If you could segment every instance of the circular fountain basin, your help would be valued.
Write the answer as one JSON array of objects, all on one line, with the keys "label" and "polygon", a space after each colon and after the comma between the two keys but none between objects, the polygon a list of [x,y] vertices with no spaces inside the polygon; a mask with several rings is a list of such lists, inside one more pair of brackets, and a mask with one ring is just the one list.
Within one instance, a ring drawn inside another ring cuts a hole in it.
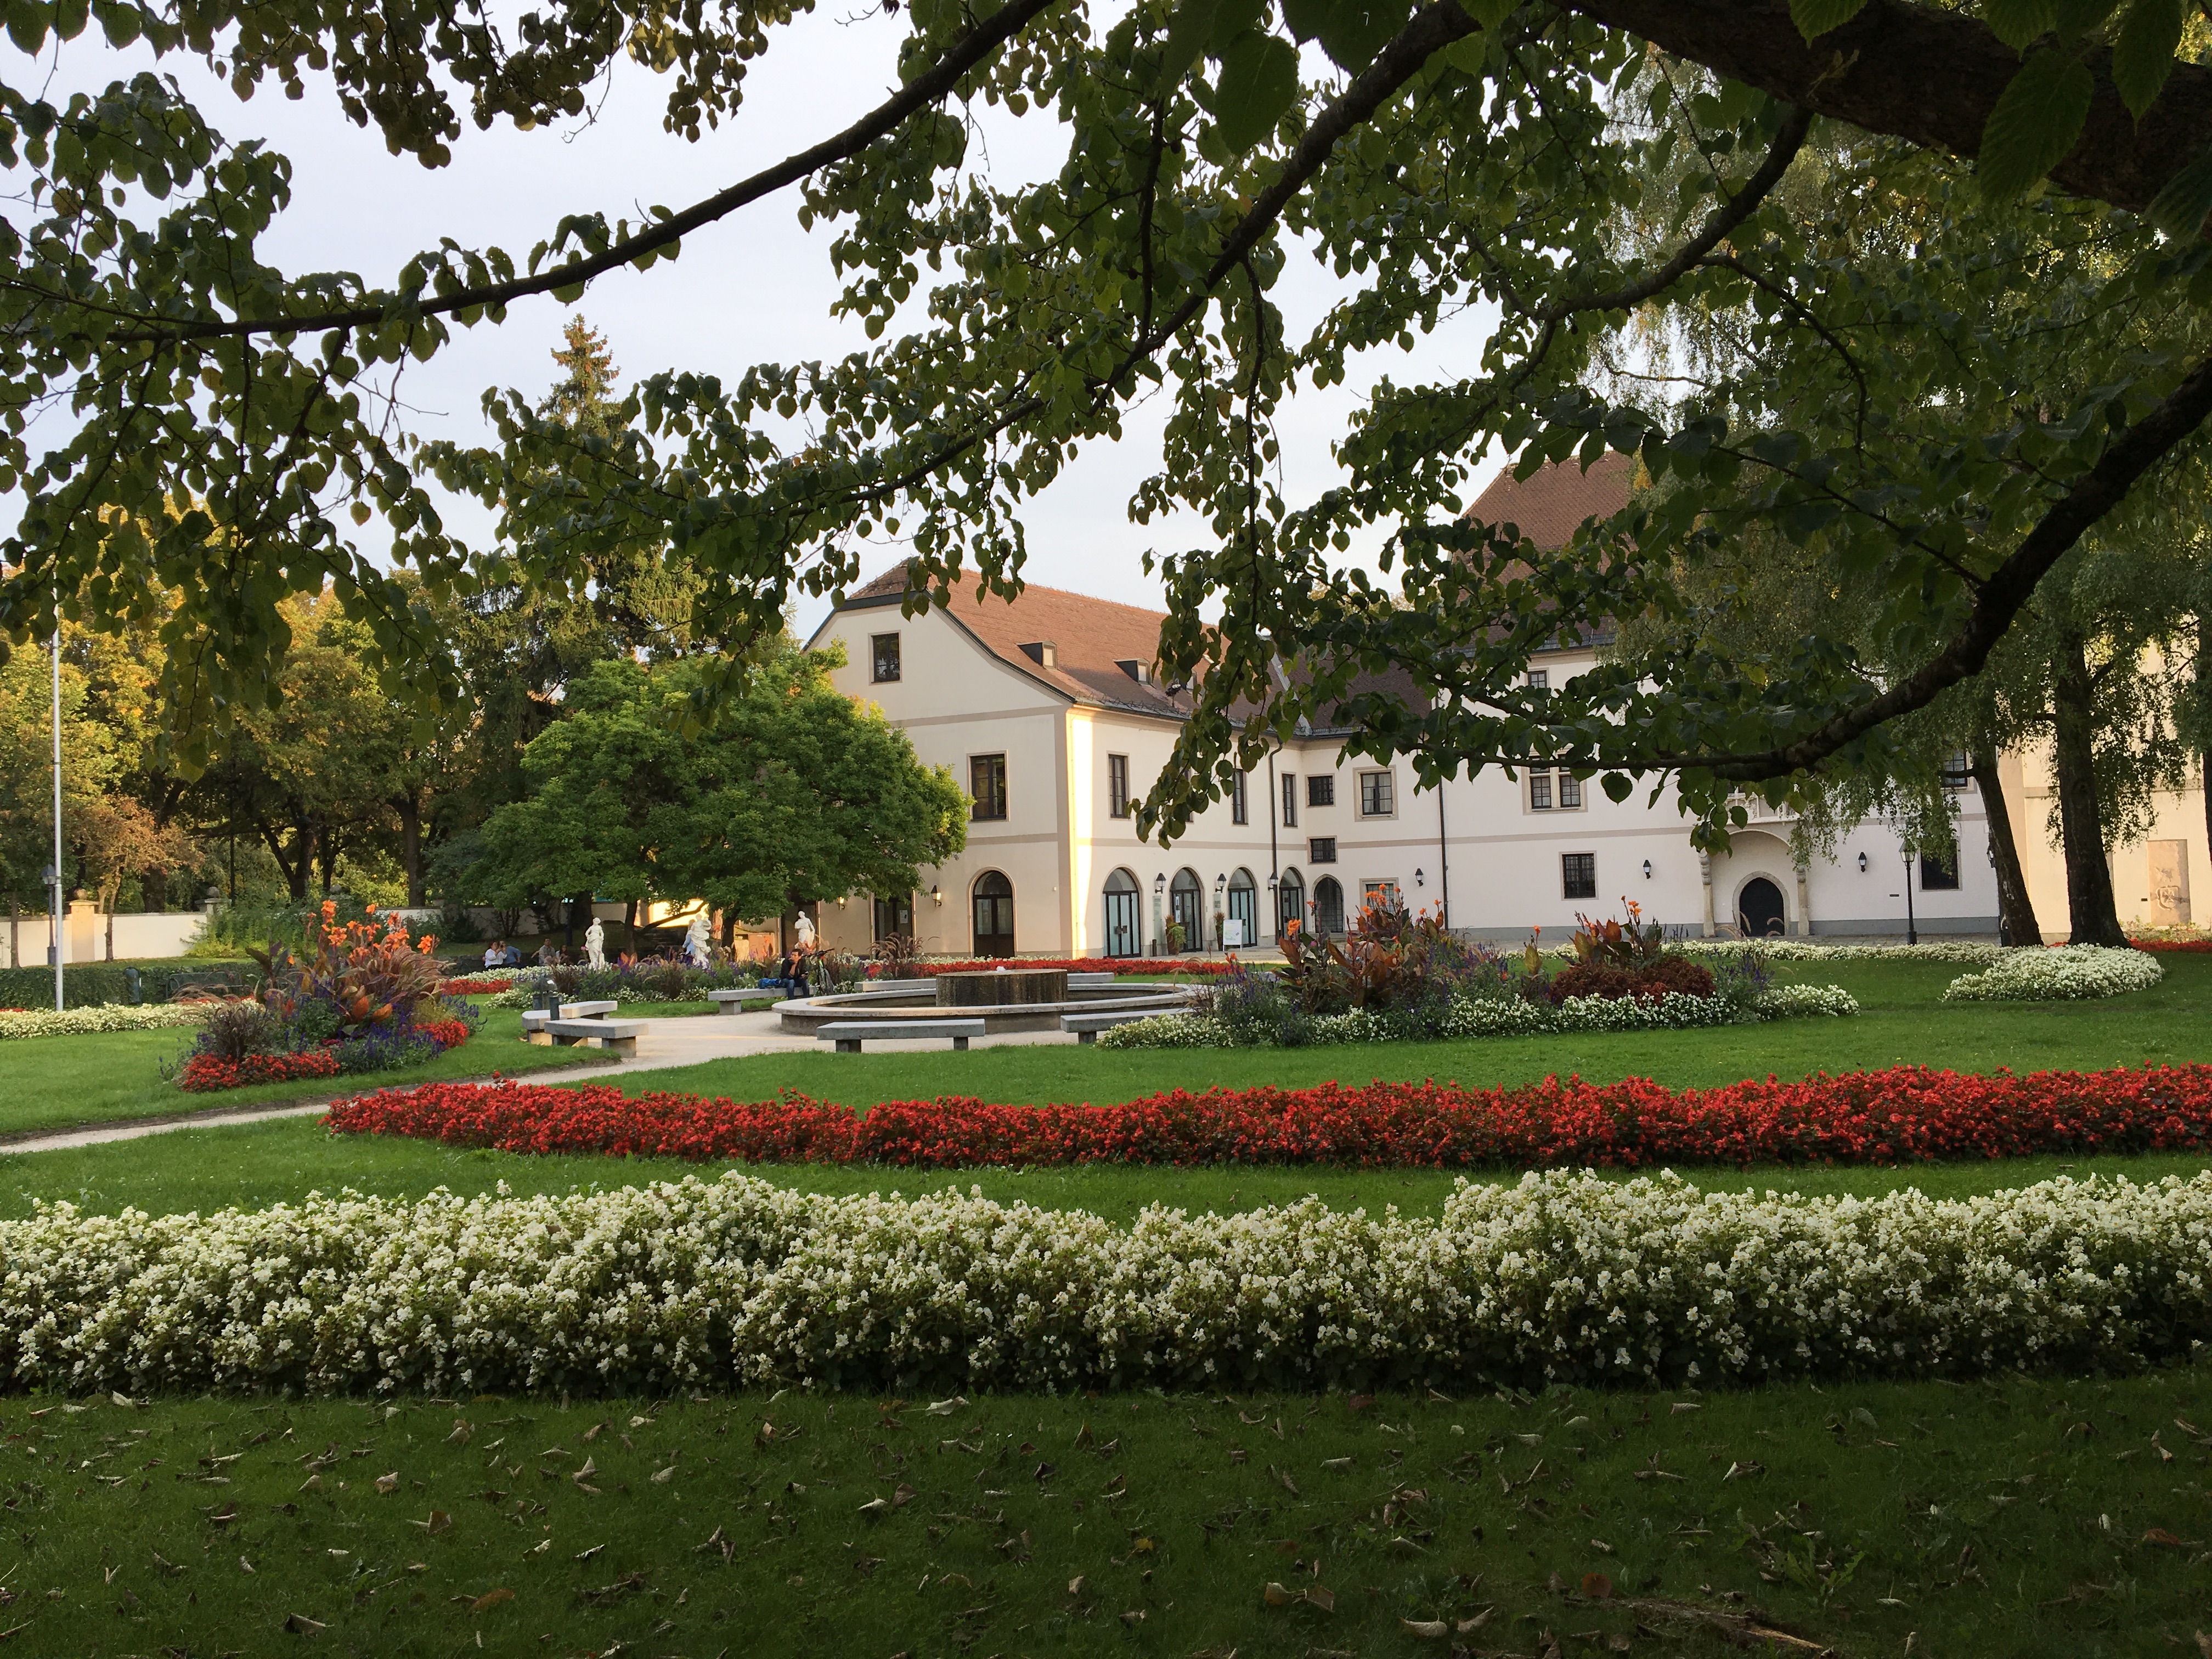
[{"label": "circular fountain basin", "polygon": [[[919,1011],[957,1008],[963,1017],[983,1018],[987,1032],[1058,1030],[1062,1015],[1113,1011],[1151,1014],[1184,1012],[1191,1004],[1194,987],[1152,983],[1115,984],[1108,975],[1066,975],[1064,969],[1039,972],[1009,970],[937,975],[933,981],[902,981],[871,989],[788,1000],[775,1006],[783,1032],[810,1036],[828,1021],[909,1021]],[[1051,1000],[1028,1000],[1021,993],[1059,993]],[[1057,978],[1058,985],[1007,985],[1008,981],[1035,981]],[[1000,994],[989,1001],[967,1000],[995,990]],[[963,981],[948,991],[945,981]]]}]

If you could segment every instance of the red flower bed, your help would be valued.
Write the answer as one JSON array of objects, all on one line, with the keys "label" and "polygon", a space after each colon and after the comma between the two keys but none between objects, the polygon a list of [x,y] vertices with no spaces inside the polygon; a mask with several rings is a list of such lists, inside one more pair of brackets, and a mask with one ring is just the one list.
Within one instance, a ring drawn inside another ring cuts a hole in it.
[{"label": "red flower bed", "polygon": [[179,1087],[188,1092],[210,1092],[259,1084],[338,1076],[340,1068],[334,1053],[319,1049],[299,1053],[247,1054],[239,1060],[227,1061],[208,1054],[196,1054],[185,1062],[179,1077]]},{"label": "red flower bed", "polygon": [[441,1051],[452,1049],[468,1041],[471,1035],[471,1028],[465,1022],[459,1018],[432,1021],[418,1021],[414,1027],[416,1031],[429,1036],[439,1042]]},{"label": "red flower bed", "polygon": [[505,980],[461,977],[442,981],[438,987],[440,994],[445,995],[465,995],[494,994],[511,988],[510,982]]},{"label": "red flower bed", "polygon": [[1643,1079],[1600,1085],[1556,1079],[1511,1090],[1473,1090],[1431,1083],[1174,1092],[1119,1105],[1008,1106],[957,1097],[884,1103],[863,1114],[793,1093],[757,1104],[665,1093],[626,1097],[614,1086],[435,1084],[379,1091],[335,1104],[325,1121],[337,1132],[398,1134],[518,1152],[635,1154],[708,1161],[867,1163],[933,1168],[977,1165],[1285,1164],[1410,1167],[1900,1163],[2066,1152],[2127,1152],[2212,1146],[2212,1065],[2098,1072],[1966,1075],[1915,1067],[1676,1091]]},{"label": "red flower bed", "polygon": [[2212,939],[2168,940],[2148,939],[2130,939],[2129,943],[2135,949],[2151,953],[2212,953]]},{"label": "red flower bed", "polygon": [[1199,975],[1220,975],[1232,971],[1232,965],[1226,962],[1200,958],[1142,959],[1091,957],[1077,959],[995,959],[932,963],[916,963],[902,970],[902,976],[925,977],[944,973],[988,971],[999,969],[1032,970],[1065,969],[1070,972],[1107,972],[1142,975],[1182,974]]}]

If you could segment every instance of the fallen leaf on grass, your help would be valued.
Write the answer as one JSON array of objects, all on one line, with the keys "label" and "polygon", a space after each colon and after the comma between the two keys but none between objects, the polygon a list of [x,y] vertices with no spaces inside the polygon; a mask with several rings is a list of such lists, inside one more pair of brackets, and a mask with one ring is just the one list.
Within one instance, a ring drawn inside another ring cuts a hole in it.
[{"label": "fallen leaf on grass", "polygon": [[1724,1481],[1741,1478],[1753,1478],[1764,1473],[1764,1465],[1759,1463],[1732,1462],[1723,1478]]},{"label": "fallen leaf on grass", "polygon": [[601,1422],[594,1425],[586,1431],[581,1437],[587,1443],[594,1439],[607,1428],[607,1424]]},{"label": "fallen leaf on grass", "polygon": [[472,1437],[473,1426],[463,1419],[456,1419],[452,1431],[447,1437],[447,1443],[466,1444]]},{"label": "fallen leaf on grass", "polygon": [[1294,1592],[1287,1589],[1279,1583],[1270,1581],[1263,1591],[1263,1599],[1269,1606],[1282,1607],[1305,1603],[1324,1612],[1333,1611],[1334,1603],[1334,1593],[1323,1587],[1315,1584]]},{"label": "fallen leaf on grass", "polygon": [[475,1599],[471,1604],[471,1612],[481,1613],[502,1603],[514,1599],[515,1592],[509,1588],[498,1588],[487,1592]]},{"label": "fallen leaf on grass", "polygon": [[448,1512],[434,1509],[427,1520],[416,1521],[410,1520],[410,1524],[422,1528],[434,1535],[451,1528],[452,1521]]},{"label": "fallen leaf on grass", "polygon": [[1450,1627],[1445,1620],[1417,1620],[1401,1618],[1401,1627],[1407,1632],[1418,1637],[1433,1638],[1443,1638],[1450,1633]]},{"label": "fallen leaf on grass", "polygon": [[2200,1630],[2193,1632],[2193,1638],[2200,1654],[2205,1659],[2212,1659],[2212,1637]]},{"label": "fallen leaf on grass", "polygon": [[2151,1547],[2170,1548],[2191,1548],[2196,1547],[2196,1540],[2184,1540],[2161,1527],[2149,1528],[2143,1535],[2142,1542]]},{"label": "fallen leaf on grass", "polygon": [[864,1515],[880,1516],[890,1512],[892,1507],[889,1500],[878,1497],[859,1506],[859,1512]]},{"label": "fallen leaf on grass", "polygon": [[653,1484],[665,1484],[674,1477],[678,1471],[678,1467],[672,1464],[653,1474],[651,1480]]},{"label": "fallen leaf on grass", "polygon": [[1119,1615],[1121,1623],[1133,1630],[1146,1620],[1146,1614],[1145,1611],[1140,1609],[1131,1609]]},{"label": "fallen leaf on grass", "polygon": [[295,1613],[289,1615],[283,1627],[286,1632],[303,1635],[316,1635],[325,1628],[325,1624],[300,1613]]},{"label": "fallen leaf on grass", "polygon": [[1592,1572],[1584,1576],[1581,1583],[1581,1590],[1584,1597],[1594,1601],[1609,1599],[1613,1593],[1613,1586],[1609,1578],[1602,1573]]},{"label": "fallen leaf on grass", "polygon": [[1703,1408],[1699,1402],[1677,1401],[1672,1404],[1669,1414],[1680,1414],[1695,1412]]},{"label": "fallen leaf on grass", "polygon": [[388,1495],[398,1488],[399,1478],[396,1471],[378,1477],[374,1483],[375,1488],[380,1495]]},{"label": "fallen leaf on grass", "polygon": [[892,1497],[892,1504],[895,1508],[902,1507],[912,1501],[918,1494],[916,1489],[908,1484],[902,1484],[896,1489]]},{"label": "fallen leaf on grass", "polygon": [[239,1559],[239,1564],[242,1571],[248,1574],[252,1574],[256,1571],[246,1557],[241,1555]]},{"label": "fallen leaf on grass", "polygon": [[1066,1592],[1072,1596],[1080,1595],[1085,1581],[1084,1577],[1079,1575],[1069,1581]]},{"label": "fallen leaf on grass", "polygon": [[968,1406],[969,1402],[963,1397],[956,1395],[949,1399],[933,1402],[926,1407],[926,1413],[932,1416],[944,1417],[951,1415],[957,1411]]},{"label": "fallen leaf on grass", "polygon": [[1351,1410],[1356,1413],[1371,1407],[1375,1402],[1375,1396],[1370,1394],[1355,1394],[1350,1397],[1348,1403]]}]

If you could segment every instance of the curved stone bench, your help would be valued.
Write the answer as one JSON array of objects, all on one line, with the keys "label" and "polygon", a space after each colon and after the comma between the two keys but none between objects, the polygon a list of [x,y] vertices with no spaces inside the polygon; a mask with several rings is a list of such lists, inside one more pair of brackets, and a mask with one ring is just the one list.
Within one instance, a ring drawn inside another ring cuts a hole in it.
[{"label": "curved stone bench", "polygon": [[951,1038],[955,1050],[967,1051],[971,1038],[987,1034],[983,1018],[954,1018],[831,1022],[822,1024],[815,1033],[817,1040],[835,1042],[836,1052],[859,1054],[866,1040]]}]

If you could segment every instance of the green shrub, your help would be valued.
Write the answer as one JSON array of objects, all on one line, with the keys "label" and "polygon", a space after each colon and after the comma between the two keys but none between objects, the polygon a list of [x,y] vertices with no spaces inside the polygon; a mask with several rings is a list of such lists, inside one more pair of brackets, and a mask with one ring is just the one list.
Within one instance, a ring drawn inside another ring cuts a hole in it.
[{"label": "green shrub", "polygon": [[[180,987],[192,985],[241,993],[258,984],[260,973],[252,964],[180,962],[142,967],[116,962],[67,965],[64,970],[64,1007],[173,1001]],[[53,1006],[52,969],[40,966],[0,969],[0,1008],[49,1009]],[[138,976],[134,995],[132,975]]]}]

